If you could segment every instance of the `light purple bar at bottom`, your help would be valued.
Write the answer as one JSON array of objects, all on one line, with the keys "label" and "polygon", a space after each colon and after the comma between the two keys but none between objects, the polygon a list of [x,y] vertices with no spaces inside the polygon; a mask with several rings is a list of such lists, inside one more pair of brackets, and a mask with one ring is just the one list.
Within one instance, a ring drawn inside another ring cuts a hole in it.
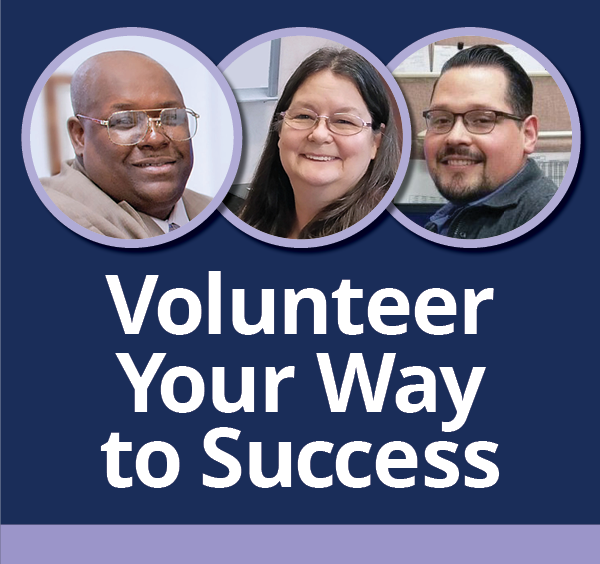
[{"label": "light purple bar at bottom", "polygon": [[1,552],[2,564],[109,564],[158,563],[165,564],[255,562],[263,564],[350,563],[452,563],[471,564],[559,563],[596,564],[600,561],[600,525],[4,525],[1,529],[2,545]]}]

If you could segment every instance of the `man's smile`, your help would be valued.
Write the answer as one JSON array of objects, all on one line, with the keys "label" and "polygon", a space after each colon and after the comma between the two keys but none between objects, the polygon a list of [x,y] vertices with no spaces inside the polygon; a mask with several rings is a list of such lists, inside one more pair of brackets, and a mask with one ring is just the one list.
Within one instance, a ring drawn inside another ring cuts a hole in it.
[{"label": "man's smile", "polygon": [[452,167],[462,167],[471,166],[479,163],[480,161],[461,159],[449,157],[449,158],[444,159],[440,162],[444,165]]},{"label": "man's smile", "polygon": [[173,157],[149,157],[132,162],[132,166],[141,169],[146,173],[155,174],[161,174],[170,173],[176,166],[178,159]]},{"label": "man's smile", "polygon": [[447,148],[441,152],[437,159],[438,163],[447,167],[455,167],[459,168],[468,167],[482,163],[486,160],[483,155],[458,147],[459,148]]}]

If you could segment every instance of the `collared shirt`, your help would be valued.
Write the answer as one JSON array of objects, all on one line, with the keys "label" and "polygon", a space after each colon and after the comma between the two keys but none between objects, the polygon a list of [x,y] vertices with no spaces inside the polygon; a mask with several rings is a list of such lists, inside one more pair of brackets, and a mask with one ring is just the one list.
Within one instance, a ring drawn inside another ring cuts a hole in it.
[{"label": "collared shirt", "polygon": [[163,220],[153,217],[151,217],[154,222],[162,229],[165,234],[169,232],[169,224],[174,223],[181,227],[186,224],[190,221],[188,217],[186,209],[182,199],[180,199],[175,205],[171,213],[167,219]]},{"label": "collared shirt", "polygon": [[446,236],[453,219],[461,211],[468,208],[478,206],[484,203],[492,197],[501,194],[508,184],[518,177],[523,173],[525,166],[523,166],[518,173],[508,180],[498,188],[492,192],[475,201],[464,204],[455,204],[451,202],[447,203],[432,216],[429,221],[437,226],[437,233]]}]

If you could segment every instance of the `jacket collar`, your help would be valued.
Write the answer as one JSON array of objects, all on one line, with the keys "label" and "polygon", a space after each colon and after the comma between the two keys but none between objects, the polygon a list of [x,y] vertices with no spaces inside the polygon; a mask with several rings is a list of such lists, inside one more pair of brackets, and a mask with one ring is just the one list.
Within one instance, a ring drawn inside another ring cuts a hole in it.
[{"label": "jacket collar", "polygon": [[473,205],[478,205],[501,209],[516,206],[522,194],[522,187],[542,177],[543,173],[535,162],[528,158],[525,166],[513,177],[484,200],[478,204]]}]

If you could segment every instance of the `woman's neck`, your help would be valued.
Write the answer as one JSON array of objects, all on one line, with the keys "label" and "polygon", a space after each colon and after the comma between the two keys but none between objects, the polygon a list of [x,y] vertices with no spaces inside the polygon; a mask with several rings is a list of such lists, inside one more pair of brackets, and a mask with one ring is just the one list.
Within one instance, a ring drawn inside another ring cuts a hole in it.
[{"label": "woman's neck", "polygon": [[296,219],[293,227],[288,236],[288,238],[297,238],[301,231],[329,202],[323,201],[319,201],[319,199],[314,197],[314,194],[308,194],[304,191],[300,193],[295,192],[295,203]]}]

